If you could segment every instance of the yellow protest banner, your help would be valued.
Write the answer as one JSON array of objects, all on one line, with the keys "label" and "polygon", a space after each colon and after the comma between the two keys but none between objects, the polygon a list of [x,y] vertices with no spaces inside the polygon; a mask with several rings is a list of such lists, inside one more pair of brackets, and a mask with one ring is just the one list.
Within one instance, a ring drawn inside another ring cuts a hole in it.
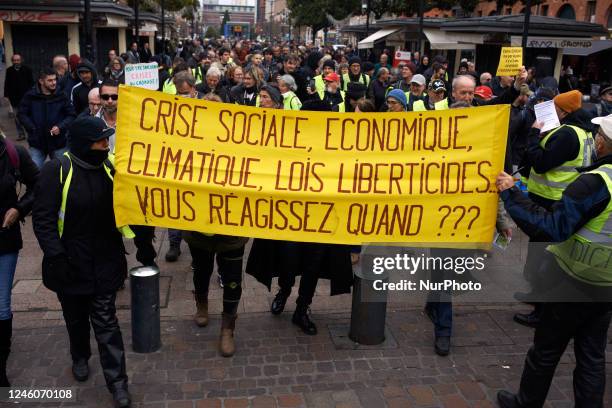
[{"label": "yellow protest banner", "polygon": [[503,167],[509,112],[509,106],[501,106],[408,113],[341,113],[274,110],[211,102],[174,96],[138,88],[120,86],[116,142],[114,205],[118,225],[147,225],[230,235],[311,242],[353,244],[368,243],[426,243],[439,242],[486,243],[492,240],[498,200],[494,179]]},{"label": "yellow protest banner", "polygon": [[502,47],[501,52],[500,59],[496,75],[499,76],[514,76],[518,74],[523,64],[523,51],[522,47]]}]

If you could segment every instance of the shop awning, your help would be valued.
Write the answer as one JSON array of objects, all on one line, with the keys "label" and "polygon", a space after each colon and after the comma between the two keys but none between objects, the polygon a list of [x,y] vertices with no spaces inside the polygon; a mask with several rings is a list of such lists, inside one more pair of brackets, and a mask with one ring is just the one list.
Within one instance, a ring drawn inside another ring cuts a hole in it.
[{"label": "shop awning", "polygon": [[[569,37],[527,37],[527,48],[551,48],[562,49],[564,55],[585,56],[611,48],[612,48],[612,40],[595,40],[591,38]],[[514,46],[521,46],[522,37],[518,36],[511,36],[511,44]]]},{"label": "shop awning", "polygon": [[483,44],[484,40],[484,34],[450,33],[439,30],[425,29],[423,31],[431,45],[431,49],[448,49],[452,50],[471,49],[475,49],[476,44]]},{"label": "shop awning", "polygon": [[140,26],[139,34],[142,35],[154,35],[157,30],[157,25],[152,23],[145,23],[141,28]]},{"label": "shop awning", "polygon": [[122,17],[116,16],[111,14],[107,14],[105,15],[106,19],[106,27],[117,27],[119,28],[124,27],[128,27],[128,23],[126,19]]},{"label": "shop awning", "polygon": [[602,51],[612,48],[612,40],[593,40],[591,47],[585,48],[575,48],[569,47],[563,49],[563,54],[565,55],[586,56]]},{"label": "shop awning", "polygon": [[378,31],[374,33],[362,40],[358,44],[358,49],[366,49],[374,47],[375,42],[379,41],[388,36],[400,30],[400,27],[388,27],[390,28],[385,28]]}]

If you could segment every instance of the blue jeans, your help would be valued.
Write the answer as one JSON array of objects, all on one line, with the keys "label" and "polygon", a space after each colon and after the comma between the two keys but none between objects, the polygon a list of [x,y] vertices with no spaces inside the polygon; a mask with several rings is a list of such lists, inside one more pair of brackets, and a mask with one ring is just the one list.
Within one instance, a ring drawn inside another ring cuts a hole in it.
[{"label": "blue jeans", "polygon": [[[433,322],[434,326],[434,331],[435,337],[450,337],[452,333],[453,316],[452,309],[452,292],[449,290],[433,290],[428,293],[427,300],[425,308]],[[431,256],[446,257],[456,257],[463,254],[462,250],[441,248],[433,248],[431,251]],[[438,283],[444,282],[444,280],[453,278],[454,272],[436,269],[431,270],[431,281]]]},{"label": "blue jeans", "polygon": [[439,293],[435,292],[429,292],[428,300],[425,307],[431,316],[434,324],[434,333],[435,337],[450,337],[452,334],[452,322],[453,318],[452,307],[452,302],[440,302],[435,299],[439,297]]},{"label": "blue jeans", "polygon": [[40,150],[32,147],[30,147],[30,154],[32,159],[39,169],[43,166],[47,156],[52,159],[55,158],[60,158],[64,153],[68,151],[68,148],[66,147],[52,151],[47,154]]},{"label": "blue jeans", "polygon": [[12,318],[11,303],[11,293],[18,256],[18,252],[14,252],[12,253],[0,254],[0,320],[6,320]]},{"label": "blue jeans", "polygon": [[180,246],[182,239],[182,230],[178,230],[169,228],[168,231],[168,239],[171,247],[180,247]]}]

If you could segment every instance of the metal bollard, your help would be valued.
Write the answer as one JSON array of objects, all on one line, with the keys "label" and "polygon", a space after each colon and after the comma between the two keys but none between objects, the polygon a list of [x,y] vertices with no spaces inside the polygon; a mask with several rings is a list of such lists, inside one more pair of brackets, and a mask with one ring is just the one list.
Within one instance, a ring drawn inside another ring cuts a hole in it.
[{"label": "metal bollard", "polygon": [[131,308],[132,326],[132,347],[135,352],[142,353],[148,353],[157,351],[161,347],[160,328],[160,310],[159,283],[160,273],[157,267],[144,266],[130,269]]},{"label": "metal bollard", "polygon": [[388,274],[376,275],[370,270],[363,271],[363,268],[359,267],[355,272],[355,277],[353,286],[351,319],[349,337],[353,341],[360,344],[369,345],[376,345],[385,342],[385,329],[387,298],[387,291],[378,291],[373,288],[373,283],[376,279],[388,283]]}]

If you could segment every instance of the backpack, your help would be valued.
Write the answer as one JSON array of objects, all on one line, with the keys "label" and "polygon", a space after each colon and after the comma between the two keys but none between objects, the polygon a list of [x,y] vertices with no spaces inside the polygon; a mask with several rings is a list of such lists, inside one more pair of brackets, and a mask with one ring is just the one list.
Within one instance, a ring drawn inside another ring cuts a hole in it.
[{"label": "backpack", "polygon": [[20,158],[15,146],[8,138],[4,138],[6,149],[7,154],[9,158],[9,161],[14,170],[17,181],[21,181],[20,164]]}]

